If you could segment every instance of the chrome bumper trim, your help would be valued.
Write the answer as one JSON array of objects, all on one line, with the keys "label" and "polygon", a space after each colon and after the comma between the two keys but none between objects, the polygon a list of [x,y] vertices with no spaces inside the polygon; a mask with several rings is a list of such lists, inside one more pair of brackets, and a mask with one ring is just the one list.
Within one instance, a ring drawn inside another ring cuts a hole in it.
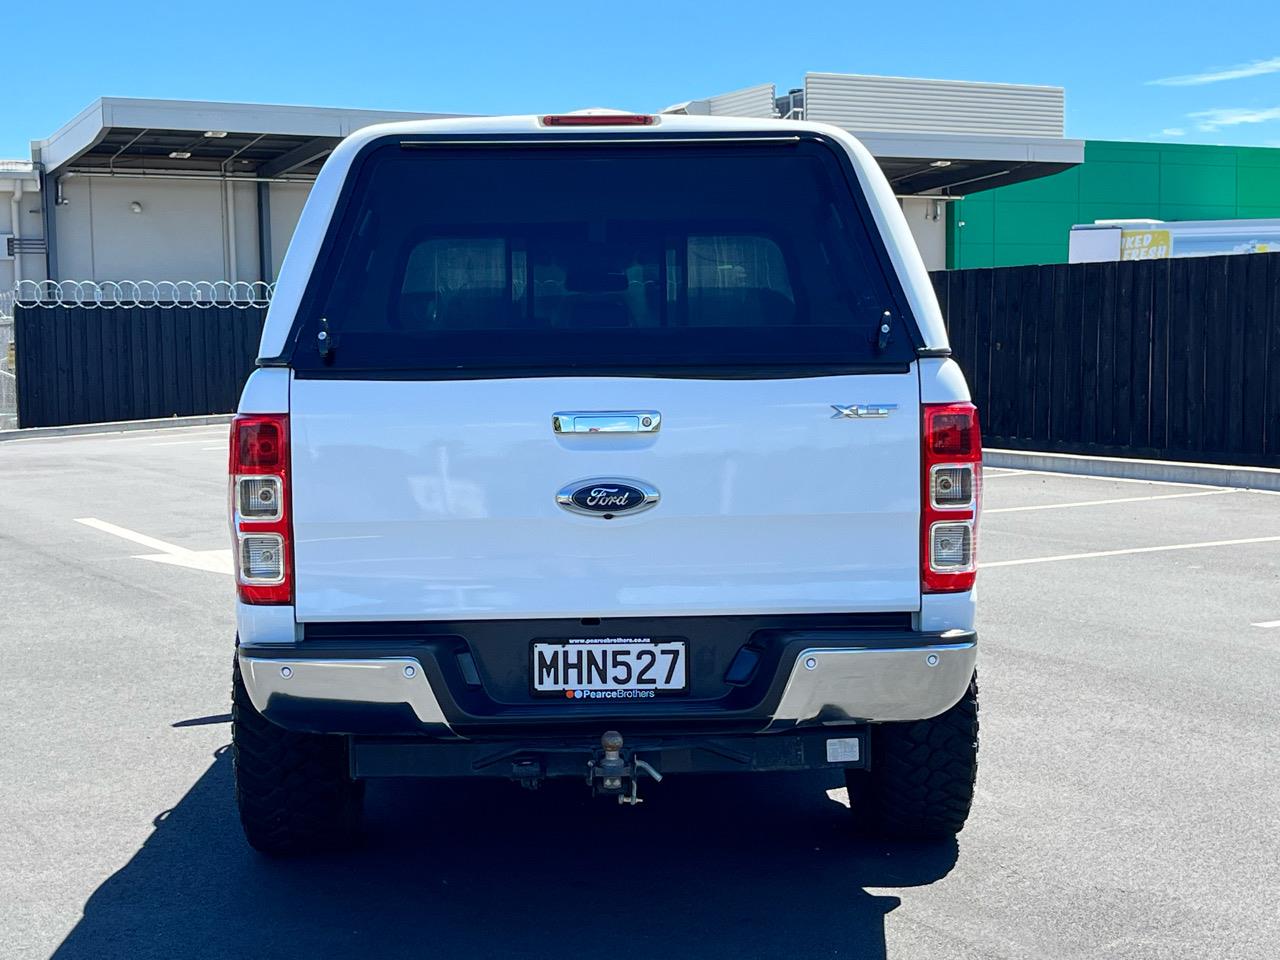
[{"label": "chrome bumper trim", "polygon": [[447,721],[428,679],[418,661],[408,657],[392,657],[373,659],[297,659],[257,658],[240,654],[240,669],[246,689],[255,708],[264,714],[272,694],[278,694],[292,698],[351,703],[408,704],[422,723],[447,725]]},{"label": "chrome bumper trim", "polygon": [[939,715],[958,702],[967,687],[976,663],[976,640],[957,643],[894,648],[807,649],[797,657],[773,721],[803,722],[817,719],[824,722],[877,721],[891,722],[920,720]]}]

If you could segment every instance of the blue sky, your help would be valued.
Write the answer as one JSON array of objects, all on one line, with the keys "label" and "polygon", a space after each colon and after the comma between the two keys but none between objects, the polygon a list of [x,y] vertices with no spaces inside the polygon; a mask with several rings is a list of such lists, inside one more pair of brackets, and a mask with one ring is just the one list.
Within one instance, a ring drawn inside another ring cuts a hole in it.
[{"label": "blue sky", "polygon": [[1067,90],[1067,134],[1074,137],[1280,146],[1280,4],[1126,0],[1045,3],[931,2],[695,2],[419,2],[200,4],[66,1],[3,44],[7,83],[0,97],[0,157],[26,158],[29,140],[48,135],[101,95],[248,101],[470,113],[533,112],[602,105],[644,110],[763,82],[799,87],[807,70],[1061,85]]}]

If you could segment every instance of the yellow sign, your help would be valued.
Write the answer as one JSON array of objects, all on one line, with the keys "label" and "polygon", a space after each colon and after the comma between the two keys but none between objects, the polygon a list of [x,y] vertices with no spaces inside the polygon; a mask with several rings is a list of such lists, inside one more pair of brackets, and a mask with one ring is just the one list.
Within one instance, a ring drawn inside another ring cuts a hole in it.
[{"label": "yellow sign", "polygon": [[1121,230],[1121,260],[1140,260],[1169,258],[1172,254],[1172,243],[1170,231],[1157,229]]}]

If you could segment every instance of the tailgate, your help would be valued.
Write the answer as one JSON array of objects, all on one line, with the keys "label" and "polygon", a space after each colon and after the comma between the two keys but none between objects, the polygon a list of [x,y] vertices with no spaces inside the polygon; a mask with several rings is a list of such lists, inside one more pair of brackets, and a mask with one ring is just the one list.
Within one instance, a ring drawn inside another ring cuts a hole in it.
[{"label": "tailgate", "polygon": [[[902,611],[919,609],[919,393],[915,365],[905,372],[763,380],[563,377],[467,380],[295,379],[290,391],[297,616],[303,621],[590,617],[749,613]],[[626,478],[650,486],[660,497],[652,509],[608,518],[565,510],[556,495],[568,485],[594,478]],[[659,412],[657,432],[558,434],[551,423],[555,412],[632,411]],[[843,418],[832,409],[855,403],[894,407],[882,418]]]}]

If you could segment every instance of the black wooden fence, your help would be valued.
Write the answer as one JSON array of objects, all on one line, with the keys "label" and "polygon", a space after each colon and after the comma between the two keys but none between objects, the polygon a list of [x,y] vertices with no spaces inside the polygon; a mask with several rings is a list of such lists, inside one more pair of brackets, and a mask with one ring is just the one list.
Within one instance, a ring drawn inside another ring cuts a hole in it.
[{"label": "black wooden fence", "polygon": [[[1020,267],[935,273],[934,282],[949,326],[953,352],[965,371],[982,415],[985,440],[989,446],[1280,466],[1280,254],[1257,254],[1176,260]],[[22,427],[231,412],[253,363],[266,306],[54,306],[19,304],[15,310],[19,420]]]},{"label": "black wooden fence", "polygon": [[982,417],[985,445],[1010,448],[1280,466],[1280,254],[1256,254],[1171,260],[1039,266],[942,272],[932,275],[950,333],[952,350],[967,376]]},{"label": "black wooden fence", "polygon": [[142,419],[234,411],[245,379],[253,368],[266,309],[265,305],[217,306],[181,304],[143,306],[17,304],[15,308],[17,395],[19,425],[27,427]]}]

